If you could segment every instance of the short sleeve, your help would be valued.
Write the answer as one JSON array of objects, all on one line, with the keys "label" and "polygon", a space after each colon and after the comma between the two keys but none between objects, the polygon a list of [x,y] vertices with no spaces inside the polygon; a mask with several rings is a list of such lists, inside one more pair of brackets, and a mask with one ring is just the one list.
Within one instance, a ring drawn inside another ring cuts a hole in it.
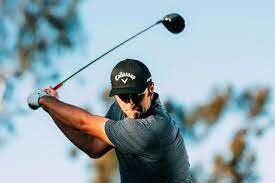
[{"label": "short sleeve", "polygon": [[123,113],[116,102],[114,102],[110,107],[106,115],[104,116],[107,118],[113,120],[120,120],[124,118]]},{"label": "short sleeve", "polygon": [[106,118],[111,119],[112,119],[113,114],[112,110],[113,112],[113,106],[112,104],[106,115],[105,116]]},{"label": "short sleeve", "polygon": [[112,120],[108,120],[105,125],[105,131],[107,135],[110,140],[114,145],[116,149],[122,152],[131,153],[137,153],[135,154],[146,152],[152,148],[158,146],[158,141],[153,131],[148,122],[144,119],[133,119],[125,118],[125,119],[117,121]]}]

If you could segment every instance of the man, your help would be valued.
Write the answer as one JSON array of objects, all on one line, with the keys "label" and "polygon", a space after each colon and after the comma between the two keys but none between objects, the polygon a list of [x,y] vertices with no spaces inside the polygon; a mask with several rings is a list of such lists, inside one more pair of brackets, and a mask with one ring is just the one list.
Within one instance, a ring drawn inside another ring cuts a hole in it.
[{"label": "man", "polygon": [[31,94],[28,98],[28,104],[34,109],[41,106],[44,110],[48,112],[62,132],[78,147],[92,158],[99,158],[114,147],[118,159],[122,183],[180,183],[193,182],[189,168],[189,164],[184,142],[179,130],[176,126],[174,122],[161,105],[158,94],[154,92],[154,84],[151,79],[151,75],[148,69],[142,62],[131,59],[127,59],[118,63],[112,71],[111,76],[112,89],[109,96],[114,96],[115,101],[111,106],[106,117],[96,116],[82,109],[60,101],[56,92],[51,88]]}]

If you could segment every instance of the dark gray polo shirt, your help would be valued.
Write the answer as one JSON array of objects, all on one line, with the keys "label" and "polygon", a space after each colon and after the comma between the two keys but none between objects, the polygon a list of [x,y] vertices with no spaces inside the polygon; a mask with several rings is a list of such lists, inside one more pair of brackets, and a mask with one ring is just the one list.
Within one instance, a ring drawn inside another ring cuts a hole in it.
[{"label": "dark gray polo shirt", "polygon": [[122,183],[185,183],[193,182],[190,172],[189,167],[188,157],[183,139],[178,128],[175,123],[161,105],[158,94],[154,93],[154,99],[150,108],[146,114],[139,119],[127,119],[116,102],[110,107],[107,116],[110,120],[106,122],[105,129],[107,135],[111,142],[115,145],[115,149],[119,163],[120,174]]}]

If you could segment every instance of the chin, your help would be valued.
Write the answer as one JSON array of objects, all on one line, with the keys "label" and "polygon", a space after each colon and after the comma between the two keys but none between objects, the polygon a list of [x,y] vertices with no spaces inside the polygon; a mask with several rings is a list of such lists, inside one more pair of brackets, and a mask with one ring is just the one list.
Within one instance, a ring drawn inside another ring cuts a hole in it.
[{"label": "chin", "polygon": [[134,114],[134,118],[136,119],[139,118],[141,113],[139,112],[138,112]]},{"label": "chin", "polygon": [[139,118],[139,117],[141,113],[138,111],[132,111],[131,113],[127,115],[128,118],[135,119]]}]

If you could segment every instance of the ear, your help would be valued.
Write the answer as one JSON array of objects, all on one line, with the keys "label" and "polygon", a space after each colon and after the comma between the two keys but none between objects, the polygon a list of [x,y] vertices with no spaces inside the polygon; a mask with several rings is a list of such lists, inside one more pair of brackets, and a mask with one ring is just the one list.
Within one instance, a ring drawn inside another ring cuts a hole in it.
[{"label": "ear", "polygon": [[148,88],[148,94],[153,96],[155,90],[154,87],[154,82],[152,82]]}]

